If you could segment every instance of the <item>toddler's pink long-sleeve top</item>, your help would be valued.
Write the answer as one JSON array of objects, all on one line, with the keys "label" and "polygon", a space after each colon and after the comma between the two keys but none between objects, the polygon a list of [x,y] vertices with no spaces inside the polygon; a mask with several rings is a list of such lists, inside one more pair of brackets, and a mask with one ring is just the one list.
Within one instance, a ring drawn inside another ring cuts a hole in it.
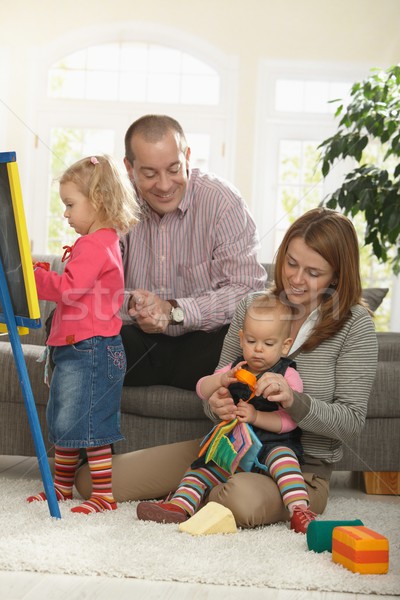
[{"label": "toddler's pink long-sleeve top", "polygon": [[57,306],[53,318],[48,345],[57,346],[72,344],[96,336],[107,337],[117,335],[120,331],[122,322],[118,314],[124,298],[124,280],[119,238],[115,230],[111,228],[104,228],[78,238],[73,247],[63,274],[39,268],[35,269],[35,277],[39,299],[56,302]]}]

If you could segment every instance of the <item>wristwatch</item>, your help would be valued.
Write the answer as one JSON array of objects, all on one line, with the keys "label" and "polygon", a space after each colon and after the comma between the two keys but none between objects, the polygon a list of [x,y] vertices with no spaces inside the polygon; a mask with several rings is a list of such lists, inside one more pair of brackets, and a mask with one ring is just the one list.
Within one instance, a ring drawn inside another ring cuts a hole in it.
[{"label": "wristwatch", "polygon": [[184,320],[184,313],[182,308],[178,306],[176,300],[168,299],[170,300],[166,300],[171,304],[171,311],[169,317],[171,325],[172,324],[182,324]]}]

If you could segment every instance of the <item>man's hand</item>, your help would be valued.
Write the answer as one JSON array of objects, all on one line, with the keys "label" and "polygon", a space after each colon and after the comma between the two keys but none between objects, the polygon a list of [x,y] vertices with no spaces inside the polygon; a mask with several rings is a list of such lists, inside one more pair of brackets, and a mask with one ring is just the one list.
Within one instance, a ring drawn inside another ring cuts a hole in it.
[{"label": "man's hand", "polygon": [[130,316],[136,320],[138,327],[147,333],[164,333],[170,322],[171,304],[167,301],[162,299],[154,293],[141,289],[131,292],[128,312]]}]

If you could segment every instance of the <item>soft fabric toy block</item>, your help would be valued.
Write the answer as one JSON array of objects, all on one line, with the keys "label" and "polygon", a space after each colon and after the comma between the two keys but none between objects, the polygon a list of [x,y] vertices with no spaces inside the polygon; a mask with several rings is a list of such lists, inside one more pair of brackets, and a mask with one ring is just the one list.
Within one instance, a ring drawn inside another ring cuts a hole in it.
[{"label": "soft fabric toy block", "polygon": [[194,535],[203,535],[221,533],[237,533],[236,523],[232,512],[227,508],[215,502],[209,502],[189,519],[179,524],[179,530]]},{"label": "soft fabric toy block", "polygon": [[[211,460],[225,470],[233,474],[239,466],[245,471],[251,471],[254,465],[261,469],[268,471],[266,466],[258,462],[257,457],[262,445],[249,423],[239,423],[237,419],[228,421],[222,421],[216,425],[214,427],[201,442],[199,457],[204,455],[206,464]],[[255,388],[257,381],[256,376],[244,369],[240,369],[235,373],[235,377],[243,389],[239,389],[242,393],[242,399],[247,402],[251,400],[255,394]]]},{"label": "soft fabric toy block", "polygon": [[362,526],[363,522],[358,519],[353,520],[333,520],[329,521],[317,520],[311,521],[308,526],[306,534],[308,549],[312,551],[320,553],[326,551],[332,552],[332,540],[333,528],[341,526]]},{"label": "soft fabric toy block", "polygon": [[364,574],[380,574],[387,573],[389,560],[389,546],[388,539],[382,535],[364,526],[340,526],[333,529],[332,539],[332,560],[342,565],[353,572]]}]

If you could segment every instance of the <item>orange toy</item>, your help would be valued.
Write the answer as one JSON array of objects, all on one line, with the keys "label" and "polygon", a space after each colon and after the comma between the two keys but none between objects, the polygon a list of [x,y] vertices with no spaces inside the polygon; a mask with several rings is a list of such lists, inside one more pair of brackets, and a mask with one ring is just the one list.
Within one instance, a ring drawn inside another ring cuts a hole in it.
[{"label": "orange toy", "polygon": [[249,400],[254,396],[254,392],[257,381],[257,379],[255,375],[248,371],[244,369],[239,369],[235,374],[235,378],[241,383],[247,384],[251,391],[252,391],[252,395],[250,396]]},{"label": "orange toy", "polygon": [[387,573],[389,560],[389,544],[387,538],[380,534],[364,526],[340,526],[333,529],[332,542],[332,560],[342,565],[353,572],[364,574],[380,574]]},{"label": "orange toy", "polygon": [[[255,388],[257,381],[257,379],[255,375],[244,369],[239,369],[234,375],[237,380],[242,383],[247,384],[252,393],[247,402],[254,397],[255,393]],[[200,451],[198,457],[202,456],[206,451],[214,439],[217,432],[231,422],[233,427],[237,422],[236,420],[230,421],[224,420],[214,427],[212,431],[213,435],[209,437],[208,436],[203,440]]]}]

